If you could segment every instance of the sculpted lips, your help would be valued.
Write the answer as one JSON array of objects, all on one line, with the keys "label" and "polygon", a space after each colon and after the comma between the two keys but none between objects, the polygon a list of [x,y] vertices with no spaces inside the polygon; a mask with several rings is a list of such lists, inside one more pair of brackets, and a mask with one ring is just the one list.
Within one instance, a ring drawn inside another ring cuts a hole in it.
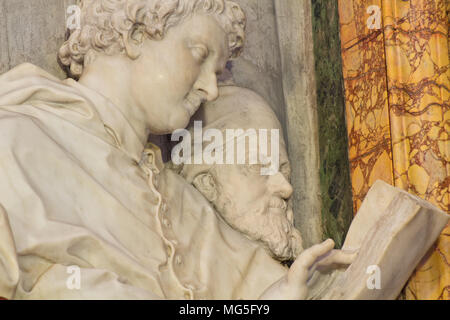
[{"label": "sculpted lips", "polygon": [[198,109],[202,103],[206,102],[206,96],[200,91],[192,91],[194,92],[190,92],[185,101],[185,107],[188,111],[191,117],[192,116],[193,116]]}]

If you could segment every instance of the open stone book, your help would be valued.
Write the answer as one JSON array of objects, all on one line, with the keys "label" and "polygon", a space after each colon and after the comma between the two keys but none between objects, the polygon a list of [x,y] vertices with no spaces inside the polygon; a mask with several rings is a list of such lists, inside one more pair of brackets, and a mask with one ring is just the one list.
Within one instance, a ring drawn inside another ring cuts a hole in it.
[{"label": "open stone book", "polygon": [[396,299],[416,267],[436,240],[449,219],[449,215],[426,201],[381,181],[377,181],[369,191],[349,230],[342,250],[353,250],[358,249],[358,257],[346,271],[336,271],[328,275],[317,275],[311,281],[312,291],[309,299],[329,299],[346,300],[361,299],[365,300]]}]

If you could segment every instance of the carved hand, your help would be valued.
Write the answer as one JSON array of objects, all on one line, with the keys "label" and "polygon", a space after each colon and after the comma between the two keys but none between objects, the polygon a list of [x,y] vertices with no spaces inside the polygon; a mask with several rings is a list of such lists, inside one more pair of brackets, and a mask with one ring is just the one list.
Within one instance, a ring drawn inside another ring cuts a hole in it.
[{"label": "carved hand", "polygon": [[315,271],[326,271],[330,269],[334,269],[340,265],[348,265],[352,263],[356,257],[357,252],[351,252],[333,249],[335,244],[331,238],[319,244],[315,245],[303,251],[297,258],[288,271],[286,275],[267,289],[259,299],[265,299],[276,300],[280,299],[287,300],[301,300],[306,298],[308,293],[308,288],[307,283]]}]

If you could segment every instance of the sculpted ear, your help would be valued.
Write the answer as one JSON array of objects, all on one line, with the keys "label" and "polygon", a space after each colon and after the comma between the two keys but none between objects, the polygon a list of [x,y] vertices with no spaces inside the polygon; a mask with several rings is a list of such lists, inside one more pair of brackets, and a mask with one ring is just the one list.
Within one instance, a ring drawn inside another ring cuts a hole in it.
[{"label": "sculpted ear", "polygon": [[123,42],[128,56],[129,57],[134,60],[138,58],[141,54],[141,50],[140,46],[145,38],[145,27],[136,23],[127,33],[122,34],[123,38]]},{"label": "sculpted ear", "polygon": [[200,193],[202,193],[209,202],[215,202],[217,198],[217,189],[215,180],[213,176],[209,173],[203,173],[198,175],[194,178],[194,179],[192,183]]}]

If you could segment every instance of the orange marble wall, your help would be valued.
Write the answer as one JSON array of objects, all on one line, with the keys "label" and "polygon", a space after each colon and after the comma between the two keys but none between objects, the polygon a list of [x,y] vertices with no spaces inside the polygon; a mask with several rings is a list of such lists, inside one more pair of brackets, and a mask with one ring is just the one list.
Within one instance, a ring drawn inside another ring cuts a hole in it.
[{"label": "orange marble wall", "polygon": [[[450,212],[449,201],[450,169],[450,76],[448,42],[448,22],[446,0],[419,0],[401,1],[383,0],[382,5],[388,82],[392,145],[393,149],[394,181],[396,185],[431,202],[445,211]],[[450,229],[447,227],[429,257],[416,271],[405,292],[408,298],[427,299],[450,299],[450,241],[449,237]]]},{"label": "orange marble wall", "polygon": [[[359,208],[361,201],[374,180],[379,178],[430,201],[445,211],[449,213],[450,155],[450,140],[449,65],[448,2],[444,0],[339,0],[343,67],[345,84],[349,149],[355,209]],[[404,292],[406,299],[450,299],[450,231],[448,227],[413,275]],[[377,5],[381,10],[381,28],[369,29],[367,7]]]},{"label": "orange marble wall", "polygon": [[367,24],[368,15],[367,8],[371,5],[381,6],[381,0],[344,0],[339,2],[339,10],[341,30],[341,44],[345,90],[347,123],[349,142],[349,157],[351,169],[352,188],[354,201],[354,212],[356,212],[373,182],[380,179],[393,185],[391,144],[386,72],[384,41],[382,29],[368,29]]}]

